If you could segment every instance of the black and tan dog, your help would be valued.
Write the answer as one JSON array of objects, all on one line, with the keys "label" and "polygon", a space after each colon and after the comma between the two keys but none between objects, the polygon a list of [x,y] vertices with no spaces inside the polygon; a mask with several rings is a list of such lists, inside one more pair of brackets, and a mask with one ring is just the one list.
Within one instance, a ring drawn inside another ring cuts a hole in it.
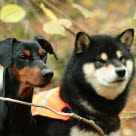
[{"label": "black and tan dog", "polygon": [[[95,35],[89,36],[85,33],[81,32],[77,34],[75,44],[75,48],[66,68],[63,78],[62,85],[60,89],[60,98],[71,107],[72,111],[79,115],[84,117],[88,119],[92,119],[96,124],[102,128],[106,136],[119,136],[120,123],[119,116],[118,116],[124,107],[126,102],[130,84],[131,80],[134,75],[134,61],[133,57],[130,52],[130,47],[132,43],[134,35],[134,29],[127,29],[119,35],[115,37],[108,35]],[[41,136],[98,136],[99,134],[90,126],[82,122],[79,122],[71,118],[69,120],[65,121],[39,116],[35,116],[35,118],[39,127],[39,132],[41,132]],[[71,110],[65,107],[66,108],[61,109],[66,112],[70,112]]]},{"label": "black and tan dog", "polygon": [[[41,36],[36,36],[30,41],[17,41],[16,39],[12,38],[7,39],[2,41],[0,41],[0,63],[4,68],[3,85],[3,89],[0,90],[0,96],[2,97],[6,97],[20,100],[28,102],[31,102],[32,100],[33,91],[34,87],[44,87],[49,83],[52,78],[54,73],[46,65],[47,55],[48,53],[53,54],[57,60],[57,57],[50,43],[45,39]],[[31,115],[31,107],[26,106],[13,103],[0,101],[0,136],[18,136],[27,135],[24,133],[29,133],[30,129],[34,127],[35,126],[35,122]]]}]

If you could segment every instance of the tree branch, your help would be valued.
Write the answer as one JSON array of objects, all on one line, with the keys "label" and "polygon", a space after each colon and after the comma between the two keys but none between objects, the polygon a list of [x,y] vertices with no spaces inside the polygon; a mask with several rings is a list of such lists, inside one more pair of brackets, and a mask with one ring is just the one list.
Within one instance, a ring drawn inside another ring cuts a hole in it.
[{"label": "tree branch", "polygon": [[0,97],[0,100],[5,101],[13,102],[16,103],[25,105],[30,106],[38,107],[43,108],[45,108],[59,115],[65,116],[69,116],[74,118],[78,120],[79,121],[81,121],[90,125],[96,129],[100,135],[100,136],[104,136],[104,132],[103,131],[99,126],[95,124],[95,122],[91,120],[87,120],[87,119],[75,114],[76,113],[61,113],[47,106],[44,106],[31,103],[26,102],[13,99],[9,98],[6,98]]},{"label": "tree branch", "polygon": [[136,111],[123,111],[120,116],[121,121],[122,120],[127,120],[125,121],[136,118]]},{"label": "tree branch", "polygon": [[[43,12],[43,9],[38,5],[40,4],[38,4],[32,0],[29,0],[30,3],[37,8]],[[71,31],[73,30],[69,28],[69,29],[63,26],[65,30],[69,32],[71,34],[75,36],[76,34],[75,35],[74,31]],[[45,4],[45,3],[44,2],[44,4]]]},{"label": "tree branch", "polygon": [[81,31],[85,32],[85,31],[80,25],[79,26],[77,22],[73,20],[68,16],[65,14],[63,13],[65,12],[63,12],[56,7],[52,4],[46,0],[39,0],[42,2],[50,8],[56,12],[61,16],[68,19],[72,22],[75,27],[76,27]]}]

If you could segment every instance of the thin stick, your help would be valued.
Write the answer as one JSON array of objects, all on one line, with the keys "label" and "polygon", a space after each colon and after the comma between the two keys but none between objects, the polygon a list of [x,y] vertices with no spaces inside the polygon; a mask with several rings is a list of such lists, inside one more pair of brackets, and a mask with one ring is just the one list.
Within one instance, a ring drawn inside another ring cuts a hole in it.
[{"label": "thin stick", "polygon": [[74,118],[80,121],[82,121],[92,126],[93,127],[99,132],[100,136],[104,136],[104,133],[102,129],[93,122],[95,121],[89,120],[88,120],[82,117],[77,115],[74,113],[61,113],[47,106],[44,106],[31,103],[26,102],[13,99],[9,98],[6,98],[0,97],[0,100],[4,101],[8,101],[16,103],[25,105],[30,106],[38,107],[43,108],[45,108],[59,115],[65,116],[69,116]]},{"label": "thin stick", "polygon": [[128,121],[128,120],[136,118],[136,115],[132,115],[134,116],[124,117],[120,117],[120,119],[124,121]]},{"label": "thin stick", "polygon": [[[128,120],[136,118],[136,111],[123,111],[120,116],[120,119],[123,120]],[[132,114],[134,115],[127,116],[123,116],[123,114]],[[121,115],[122,115],[122,116],[121,117]]]},{"label": "thin stick", "polygon": [[136,114],[136,111],[124,111],[122,112],[120,113],[122,114]]}]

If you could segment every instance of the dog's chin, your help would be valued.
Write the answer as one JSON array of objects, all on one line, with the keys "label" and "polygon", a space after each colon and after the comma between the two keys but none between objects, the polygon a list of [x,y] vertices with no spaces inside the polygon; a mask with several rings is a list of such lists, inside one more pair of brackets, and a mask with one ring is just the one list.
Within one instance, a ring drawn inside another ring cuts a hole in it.
[{"label": "dog's chin", "polygon": [[123,78],[124,79],[117,79],[111,82],[111,83],[115,84],[118,83],[116,84],[120,83],[123,83],[127,80]]},{"label": "dog's chin", "polygon": [[104,86],[114,86],[123,84],[128,80],[124,79],[115,79],[117,80],[109,81],[105,81],[101,84]]},{"label": "dog's chin", "polygon": [[47,86],[50,82],[51,81],[42,83],[34,84],[33,84],[29,82],[26,82],[26,85],[33,87],[39,88],[43,88]]}]

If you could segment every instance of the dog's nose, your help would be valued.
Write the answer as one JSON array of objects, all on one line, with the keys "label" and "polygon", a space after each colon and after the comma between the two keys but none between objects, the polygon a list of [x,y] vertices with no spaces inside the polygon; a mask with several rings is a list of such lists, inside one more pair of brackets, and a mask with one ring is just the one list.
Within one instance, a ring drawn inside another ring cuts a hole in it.
[{"label": "dog's nose", "polygon": [[120,69],[116,69],[116,74],[120,77],[124,77],[126,72],[127,71],[123,68],[118,68]]},{"label": "dog's nose", "polygon": [[48,69],[45,69],[41,71],[41,75],[48,80],[50,80],[53,76],[54,74],[52,70]]}]

